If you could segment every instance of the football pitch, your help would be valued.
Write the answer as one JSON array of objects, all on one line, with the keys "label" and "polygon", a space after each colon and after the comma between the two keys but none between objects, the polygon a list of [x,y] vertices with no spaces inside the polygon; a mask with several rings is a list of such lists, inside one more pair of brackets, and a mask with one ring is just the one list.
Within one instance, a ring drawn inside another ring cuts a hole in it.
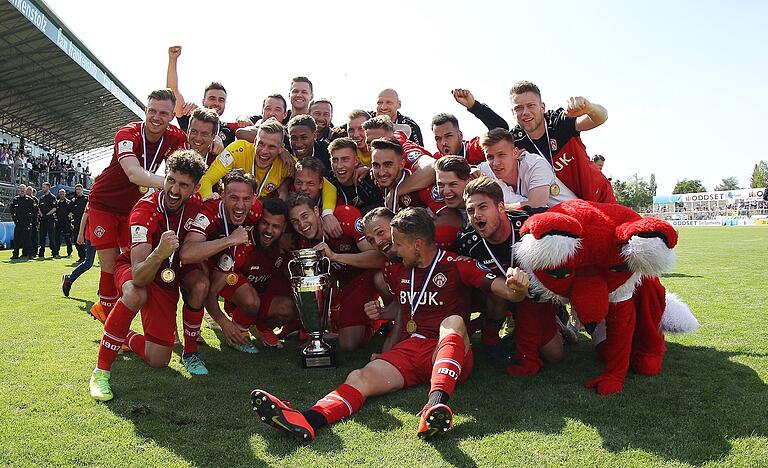
[{"label": "football pitch", "polygon": [[215,331],[202,327],[207,344],[199,352],[211,372],[209,376],[192,378],[179,363],[178,346],[169,369],[151,369],[132,354],[120,354],[113,368],[112,383],[115,399],[107,404],[95,402],[88,394],[88,379],[95,364],[102,326],[85,313],[95,297],[98,275],[96,267],[77,280],[68,299],[61,296],[59,277],[71,269],[71,259],[10,262],[10,251],[0,251],[0,464],[14,466],[88,465],[111,466],[422,466],[684,466],[693,465],[766,466],[768,459],[768,226],[721,228],[681,228],[675,270],[662,278],[666,288],[684,299],[701,323],[700,331],[691,335],[667,337],[668,348],[661,375],[650,378],[629,374],[622,393],[604,398],[582,385],[602,369],[585,334],[576,345],[567,345],[563,363],[547,366],[533,378],[511,378],[490,361],[478,357],[471,379],[458,386],[450,404],[456,414],[454,429],[427,442],[416,438],[417,414],[427,399],[425,385],[369,400],[357,415],[320,432],[313,443],[302,446],[254,418],[248,395],[253,388],[261,387],[303,409],[340,384],[348,372],[363,365],[382,344],[380,336],[362,351],[342,356],[338,370],[301,370],[294,338],[281,350],[264,349],[257,355],[242,354],[222,345]]}]

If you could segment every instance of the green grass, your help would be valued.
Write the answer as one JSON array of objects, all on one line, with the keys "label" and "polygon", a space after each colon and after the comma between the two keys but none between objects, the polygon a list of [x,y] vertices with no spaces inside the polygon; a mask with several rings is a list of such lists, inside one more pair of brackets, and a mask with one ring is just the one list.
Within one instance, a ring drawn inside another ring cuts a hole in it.
[{"label": "green grass", "polygon": [[7,251],[0,253],[0,461],[7,465],[296,466],[443,466],[577,465],[584,466],[690,465],[765,466],[768,459],[768,317],[765,312],[768,305],[768,228],[682,228],[676,270],[662,281],[688,303],[703,325],[697,334],[668,338],[668,351],[661,375],[651,378],[629,375],[623,393],[601,398],[582,384],[601,370],[586,338],[568,348],[565,360],[532,378],[510,378],[491,364],[480,359],[469,382],[459,385],[451,403],[457,414],[455,428],[431,443],[416,439],[417,412],[425,402],[426,386],[411,388],[386,397],[370,399],[359,414],[320,433],[311,445],[298,445],[255,419],[247,399],[251,388],[262,387],[304,408],[341,383],[348,371],[363,365],[382,340],[355,354],[344,356],[337,371],[300,370],[294,340],[285,349],[248,356],[220,347],[218,336],[205,327],[203,334],[211,346],[200,351],[212,375],[191,379],[174,356],[170,369],[153,370],[130,354],[118,357],[112,379],[116,399],[107,404],[94,402],[87,393],[88,378],[94,366],[102,328],[85,313],[95,295],[98,274],[94,268],[76,283],[69,299],[61,297],[58,278],[71,267],[68,259],[11,263]]}]

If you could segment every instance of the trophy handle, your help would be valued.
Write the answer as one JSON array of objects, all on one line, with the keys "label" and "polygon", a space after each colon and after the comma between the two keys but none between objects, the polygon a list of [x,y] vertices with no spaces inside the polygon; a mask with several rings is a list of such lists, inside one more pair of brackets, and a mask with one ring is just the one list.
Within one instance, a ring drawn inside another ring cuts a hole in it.
[{"label": "trophy handle", "polygon": [[292,265],[296,264],[297,261],[294,259],[292,259],[288,261],[287,266],[289,272],[290,278],[291,279],[292,279],[298,275],[294,275]]},{"label": "trophy handle", "polygon": [[329,258],[325,256],[321,258],[326,262],[326,269],[325,273],[330,273],[331,271],[331,262]]}]

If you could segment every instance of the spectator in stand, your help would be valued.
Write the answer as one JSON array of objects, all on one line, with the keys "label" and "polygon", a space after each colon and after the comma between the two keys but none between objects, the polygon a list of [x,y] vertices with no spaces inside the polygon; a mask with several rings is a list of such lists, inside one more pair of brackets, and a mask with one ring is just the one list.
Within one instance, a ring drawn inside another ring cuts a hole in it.
[{"label": "spectator in stand", "polygon": [[83,184],[83,170],[82,166],[80,162],[78,162],[76,167],[74,168],[75,176],[76,174],[75,180],[75,184]]},{"label": "spectator in stand", "polygon": [[11,168],[12,162],[9,158],[9,154],[6,147],[5,149],[4,145],[0,150],[0,178],[5,181],[10,181],[12,172]]}]

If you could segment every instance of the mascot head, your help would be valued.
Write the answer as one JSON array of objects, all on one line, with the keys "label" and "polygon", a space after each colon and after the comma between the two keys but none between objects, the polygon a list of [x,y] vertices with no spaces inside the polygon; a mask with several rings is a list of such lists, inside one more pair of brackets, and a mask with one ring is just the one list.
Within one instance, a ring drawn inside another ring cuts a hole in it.
[{"label": "mascot head", "polygon": [[642,275],[656,276],[672,268],[675,256],[672,250],[677,242],[677,233],[669,223],[656,218],[642,218],[631,209],[615,204],[608,204],[578,200],[568,200],[543,213],[534,215],[525,222],[521,230],[522,238],[516,247],[516,257],[519,263],[531,276],[532,291],[544,298],[564,303],[571,302],[581,322],[586,325],[602,321],[607,314],[609,302],[620,302],[630,298]]}]

